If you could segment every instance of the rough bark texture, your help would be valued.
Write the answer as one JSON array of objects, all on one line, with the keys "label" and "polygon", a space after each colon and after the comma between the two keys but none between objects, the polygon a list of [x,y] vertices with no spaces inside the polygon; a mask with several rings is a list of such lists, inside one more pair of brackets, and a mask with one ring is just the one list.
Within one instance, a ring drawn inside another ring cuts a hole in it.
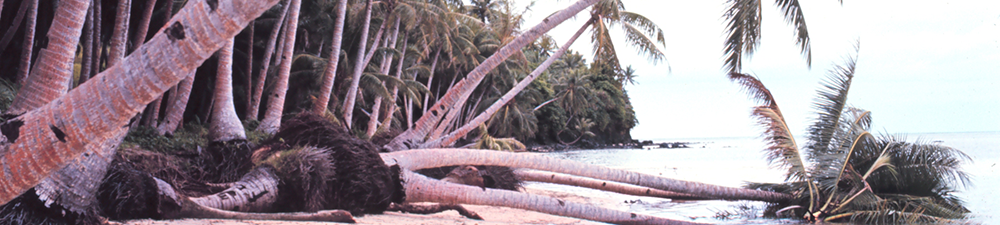
[{"label": "rough bark texture", "polygon": [[[5,180],[0,185],[0,204],[7,202],[35,185],[52,172],[78,157],[91,145],[101,145],[111,132],[128,124],[129,119],[145,105],[180,81],[227,41],[237,34],[248,23],[278,1],[211,1],[219,4],[210,4],[196,0],[187,3],[177,16],[149,42],[121,63],[110,68],[90,81],[48,104],[6,122],[0,126],[9,144],[0,151],[0,172],[0,180]],[[60,9],[78,8],[82,11],[86,11],[86,4],[70,4],[77,2],[62,0]],[[59,16],[54,23],[65,20],[83,24],[83,13],[74,18]],[[50,38],[49,48],[53,46],[58,38]]]},{"label": "rough bark texture", "polygon": [[248,104],[247,117],[248,120],[257,120],[258,118],[260,103],[269,66],[270,66],[270,62],[273,55],[277,39],[285,20],[288,10],[290,0],[284,0],[282,12],[277,21],[270,34],[269,41],[264,51],[264,57],[258,74],[253,86],[251,102]]},{"label": "rough bark texture", "polygon": [[129,26],[131,4],[131,0],[119,0],[116,10],[116,18],[110,42],[110,48],[107,60],[108,67],[116,65],[118,61],[122,60],[125,56]]},{"label": "rough bark texture", "polygon": [[421,147],[426,148],[434,148],[450,146],[460,139],[464,137],[470,132],[475,129],[488,120],[498,111],[510,101],[514,99],[518,93],[531,84],[533,80],[546,71],[548,67],[552,65],[556,60],[562,56],[575,41],[593,22],[593,19],[584,24],[566,43],[550,56],[534,70],[489,107],[469,122],[448,134],[435,140],[426,143]]},{"label": "rough bark texture", "polygon": [[78,78],[77,85],[84,83],[89,77],[91,69],[91,66],[93,66],[92,59],[93,55],[94,39],[94,3],[91,3],[87,13],[86,19],[83,30],[83,37],[81,41],[82,52],[81,67],[80,73]]},{"label": "rough bark texture", "polygon": [[68,89],[73,70],[73,62],[76,57],[76,51],[79,41],[88,6],[88,1],[80,0],[60,1],[47,37],[49,41],[47,47],[40,50],[39,55],[28,79],[26,84],[21,88],[6,114],[13,115],[19,115],[41,106],[65,94]]},{"label": "rough bark texture", "polygon": [[705,198],[692,195],[661,190],[652,188],[607,181],[600,180],[589,178],[564,174],[533,170],[518,169],[513,172],[521,181],[531,181],[551,183],[582,187],[619,193],[637,196],[644,196],[666,198],[680,200],[705,200]]},{"label": "rough bark texture", "polygon": [[329,55],[327,66],[324,71],[322,83],[319,95],[316,104],[314,105],[313,112],[319,114],[326,113],[332,91],[340,58],[340,54],[343,37],[344,23],[346,15],[347,1],[339,1],[336,10],[337,14],[337,18],[335,22],[332,44]]},{"label": "rough bark texture", "polygon": [[[141,20],[139,22],[136,35],[133,38],[133,46],[130,50],[133,51],[143,44],[146,38],[149,28],[150,21],[153,13],[155,4],[157,0],[146,0],[145,7],[142,16]],[[173,1],[169,0],[167,1]]]},{"label": "rough bark texture", "polygon": [[490,150],[446,149],[422,149],[389,153],[383,153],[382,157],[388,165],[398,164],[401,168],[411,170],[459,165],[478,165],[501,166],[541,170],[586,177],[654,188],[669,191],[690,194],[715,199],[738,200],[750,200],[770,202],[778,202],[790,200],[791,196],[786,194],[721,186],[673,179],[652,175],[594,165],[573,161],[556,159],[536,154],[527,154],[503,152]]},{"label": "rough bark texture", "polygon": [[277,132],[281,124],[281,120],[285,98],[287,93],[289,76],[291,67],[294,45],[296,38],[297,29],[301,0],[291,0],[289,8],[286,34],[281,56],[281,63],[279,66],[277,79],[274,87],[271,92],[267,110],[264,118],[257,129],[269,134],[273,134]]},{"label": "rough bark texture", "polygon": [[500,206],[536,211],[555,215],[573,217],[615,224],[698,224],[689,222],[673,220],[651,216],[608,209],[596,206],[566,201],[551,197],[535,195],[506,190],[490,189],[484,189],[466,185],[462,185],[431,179],[408,170],[403,170],[401,174],[404,182],[407,197],[406,202],[434,202],[454,204],[468,204]]},{"label": "rough bark texture", "polygon": [[18,30],[30,5],[31,1],[21,1],[18,11],[18,13],[15,17],[11,25],[4,34],[3,38],[0,41],[0,52],[5,51],[17,30]]},{"label": "rough bark texture", "polygon": [[[344,104],[342,108],[344,117],[343,121],[347,126],[349,130],[352,127],[353,111],[357,95],[360,78],[365,66],[364,53],[366,49],[371,18],[372,8],[372,1],[368,0],[366,3],[365,12],[360,37],[361,37],[358,44],[358,51],[355,59],[356,61],[352,75],[352,80],[345,98]],[[373,45],[377,45],[377,38]]]},{"label": "rough bark texture", "polygon": [[[373,137],[378,128],[379,120],[383,100],[383,96],[376,96],[372,108],[366,130],[366,137]],[[386,38],[383,48],[395,47],[399,31],[400,18],[398,16],[395,21],[395,27],[391,38]],[[391,56],[383,55],[383,59],[380,66],[381,67],[380,74],[388,74],[390,70],[393,59]],[[386,82],[382,81],[382,86],[386,86]],[[386,117],[391,119],[391,113]],[[393,91],[389,93],[396,93]]]},{"label": "rough bark texture", "polygon": [[[92,53],[91,69],[86,76],[88,80],[91,78],[96,76],[101,70],[101,60],[103,51],[103,47],[102,18],[102,1],[93,1],[94,11],[94,45],[91,49]],[[81,85],[85,82],[80,82]]]},{"label": "rough bark texture", "polygon": [[489,71],[493,69],[516,52],[553,28],[557,25],[598,1],[599,0],[581,0],[568,7],[550,16],[539,24],[522,34],[500,49],[484,61],[467,75],[467,79],[464,79],[446,92],[430,109],[429,113],[423,114],[415,126],[403,132],[385,147],[392,151],[396,151],[406,149],[417,144],[433,129],[450,110],[461,109],[464,103]]},{"label": "rough bark texture", "polygon": [[204,206],[223,210],[249,212],[266,212],[272,210],[273,203],[277,201],[278,196],[280,179],[275,173],[274,169],[267,166],[263,166],[255,169],[242,177],[239,181],[232,183],[230,187],[219,193],[191,199],[192,201]]},{"label": "rough bark texture", "polygon": [[195,72],[193,70],[190,74],[176,86],[176,91],[170,97],[164,119],[157,128],[160,135],[171,134],[179,127],[183,119],[183,115],[187,105],[193,85]]},{"label": "rough bark texture", "polygon": [[246,140],[246,135],[243,126],[236,113],[233,99],[232,74],[232,62],[233,56],[234,40],[230,39],[227,44],[217,52],[218,62],[216,81],[215,81],[213,114],[210,120],[210,140],[217,142],[226,142],[232,140]]},{"label": "rough bark texture", "polygon": [[26,84],[26,79],[29,73],[31,64],[31,60],[35,36],[35,33],[37,21],[38,5],[38,0],[27,0],[30,5],[27,12],[27,19],[25,27],[24,38],[20,63],[17,75],[17,80],[20,85]]}]

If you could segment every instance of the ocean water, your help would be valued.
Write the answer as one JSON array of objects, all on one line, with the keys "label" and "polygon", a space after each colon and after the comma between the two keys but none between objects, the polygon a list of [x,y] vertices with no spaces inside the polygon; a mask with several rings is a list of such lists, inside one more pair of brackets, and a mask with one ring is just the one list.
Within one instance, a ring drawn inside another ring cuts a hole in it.
[{"label": "ocean water", "polygon": [[[672,139],[653,140],[657,142],[671,141],[694,142],[689,149],[599,149],[544,153],[551,157],[585,162],[593,164],[657,175],[678,179],[735,187],[739,187],[746,182],[783,182],[784,170],[770,167],[761,151],[764,145],[760,138],[747,137],[743,138],[711,138],[678,140]],[[963,151],[973,159],[963,165],[964,170],[972,176],[972,184],[960,189],[956,194],[966,201],[966,205],[972,212],[969,219],[972,223],[1000,224],[1000,176],[998,172],[1000,160],[1000,132],[974,132],[970,133],[927,133],[906,135],[908,141],[932,142],[939,141],[943,144]],[[624,195],[589,189],[552,184],[528,182],[527,187],[569,192],[591,197],[615,200],[616,204],[603,206],[615,209],[676,219],[707,223],[754,224],[797,223],[790,220],[773,220],[758,218],[715,219],[715,215],[721,211],[737,212],[739,208],[763,208],[764,203],[744,201],[673,201],[665,199]]]}]

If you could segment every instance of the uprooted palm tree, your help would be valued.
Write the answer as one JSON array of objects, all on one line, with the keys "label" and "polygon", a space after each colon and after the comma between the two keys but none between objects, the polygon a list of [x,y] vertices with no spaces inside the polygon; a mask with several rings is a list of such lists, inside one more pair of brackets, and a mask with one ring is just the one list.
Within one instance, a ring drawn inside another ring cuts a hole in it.
[{"label": "uprooted palm tree", "polygon": [[962,201],[952,194],[959,185],[967,185],[969,181],[968,175],[961,170],[961,162],[971,159],[959,150],[937,144],[917,143],[907,143],[904,138],[888,136],[874,136],[869,131],[871,120],[871,112],[847,106],[847,96],[855,71],[855,58],[850,58],[846,65],[837,66],[823,86],[815,103],[819,116],[809,130],[807,145],[800,147],[796,142],[781,112],[770,91],[756,77],[733,72],[729,75],[730,79],[742,85],[753,99],[763,104],[754,108],[752,115],[764,128],[765,152],[772,164],[788,168],[785,183],[750,183],[748,188],[786,193],[795,195],[795,199],[770,205],[764,216],[804,218],[809,221],[845,221],[867,223],[929,222],[946,223],[951,219],[963,218],[969,211],[962,205]]}]

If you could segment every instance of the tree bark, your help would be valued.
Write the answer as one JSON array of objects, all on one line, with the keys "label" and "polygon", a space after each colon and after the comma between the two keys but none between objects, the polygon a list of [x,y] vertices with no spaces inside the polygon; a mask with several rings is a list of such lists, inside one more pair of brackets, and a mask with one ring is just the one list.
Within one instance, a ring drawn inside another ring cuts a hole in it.
[{"label": "tree bark", "polygon": [[213,114],[210,120],[210,140],[217,142],[224,142],[232,140],[245,140],[246,136],[245,131],[240,121],[236,112],[233,100],[232,81],[232,62],[233,56],[234,40],[230,39],[217,53],[218,65],[214,93],[214,99]]},{"label": "tree bark", "polygon": [[110,42],[110,50],[107,61],[108,68],[116,64],[124,58],[127,49],[126,49],[130,18],[131,0],[120,0],[116,9],[116,18]]},{"label": "tree bark", "polygon": [[25,27],[24,38],[21,57],[17,77],[18,83],[23,86],[26,84],[27,77],[30,71],[32,53],[34,44],[36,26],[37,22],[38,4],[38,0],[27,0],[30,5],[27,14],[27,19]]},{"label": "tree bark", "polygon": [[496,67],[507,58],[557,25],[598,1],[599,0],[581,0],[568,7],[550,16],[539,24],[522,34],[500,49],[484,61],[467,75],[467,79],[463,80],[453,87],[432,106],[429,113],[425,113],[417,122],[416,126],[402,133],[385,146],[389,151],[397,151],[407,148],[406,143],[414,144],[419,142],[441,122],[441,117],[449,111],[445,108],[461,109],[464,103],[489,71]]},{"label": "tree bark", "polygon": [[265,82],[270,64],[274,51],[279,32],[281,31],[288,11],[290,0],[283,0],[283,6],[282,13],[279,17],[270,34],[269,41],[264,51],[264,57],[260,67],[261,67],[254,84],[252,93],[253,93],[250,104],[248,106],[247,114],[246,118],[249,120],[257,120],[258,118],[260,102],[261,100]]},{"label": "tree bark", "polygon": [[[371,21],[372,7],[372,0],[367,0],[366,3],[365,12],[360,37],[358,45],[359,45],[356,60],[354,67],[354,73],[352,73],[352,80],[345,98],[345,100],[342,108],[343,112],[343,122],[349,130],[352,127],[353,111],[358,90],[359,83],[361,75],[365,68],[365,52],[368,39],[369,28]],[[377,45],[377,39],[372,45]]]},{"label": "tree bark", "polygon": [[[102,1],[93,1],[94,11],[94,22],[93,20],[94,28],[94,44],[92,48],[91,47],[92,53],[91,69],[92,70],[88,71],[87,78],[88,80],[93,77],[97,75],[101,70],[101,61],[103,50],[102,16]],[[84,82],[80,82],[81,86]]]},{"label": "tree bark", "polygon": [[[157,0],[147,0],[142,16],[139,22],[136,35],[133,38],[133,45],[130,51],[133,51],[139,47],[143,44],[146,38],[149,28],[150,21],[153,13],[155,4]],[[158,108],[157,106],[153,108]],[[169,0],[167,1],[173,1]]]},{"label": "tree bark", "polygon": [[264,212],[271,211],[273,203],[277,201],[278,197],[278,187],[280,179],[273,169],[269,167],[264,166],[256,168],[245,175],[238,181],[233,183],[230,187],[221,192],[191,199],[194,202],[204,206],[223,210],[249,212]]},{"label": "tree bark", "polygon": [[[37,184],[50,173],[78,157],[90,146],[99,145],[109,139],[110,132],[127,125],[129,119],[145,105],[177,83],[198,66],[226,41],[234,36],[250,21],[275,4],[278,0],[256,1],[219,1],[213,7],[201,0],[195,0],[188,3],[163,31],[121,63],[110,68],[96,78],[48,104],[10,120],[1,125],[8,143],[0,152],[0,171],[11,171],[0,175],[0,199],[0,204],[4,204]],[[70,27],[63,23],[71,22],[82,23],[87,4],[78,1],[62,0],[58,10],[80,9],[79,16],[60,16],[52,23],[64,25],[52,27]],[[49,47],[58,46],[63,35],[50,38]],[[200,21],[216,21],[213,23],[204,23]],[[78,41],[80,28],[76,30]]]},{"label": "tree bark", "polygon": [[94,40],[94,11],[95,3],[91,3],[87,13],[86,19],[83,30],[83,37],[81,42],[82,50],[81,68],[78,79],[77,85],[84,83],[88,78],[90,74],[92,63]]},{"label": "tree bark", "polygon": [[[430,72],[427,82],[427,87],[429,91],[427,95],[424,97],[423,106],[423,114],[426,114],[429,108],[429,100],[431,96],[435,94],[435,92],[431,91],[432,83],[435,73],[436,66],[440,55],[441,49],[438,49],[435,54],[431,65]],[[409,127],[413,127],[413,123],[411,122]]]},{"label": "tree bark", "polygon": [[579,218],[615,224],[698,224],[690,222],[681,221],[608,209],[591,205],[572,202],[550,197],[529,194],[506,190],[490,189],[482,189],[478,187],[457,184],[431,179],[407,170],[402,170],[401,176],[404,181],[407,203],[418,202],[434,202],[454,204],[472,204],[508,207],[535,211],[549,214]]},{"label": "tree bark", "polygon": [[[246,79],[245,87],[246,93],[246,100],[248,107],[250,104],[250,102],[253,96],[251,89],[253,86],[253,57],[255,25],[255,22],[250,22],[248,30],[248,37],[246,49],[245,51],[247,54],[244,71],[245,71]],[[250,119],[246,114],[244,118],[248,120]]]},{"label": "tree bark", "polygon": [[336,9],[337,17],[335,23],[328,63],[324,71],[320,92],[316,104],[314,105],[313,112],[319,114],[324,114],[327,110],[328,105],[330,101],[330,97],[333,93],[332,90],[336,76],[336,73],[340,59],[340,54],[343,38],[344,25],[347,14],[346,15],[347,1],[345,0],[339,1]]},{"label": "tree bark", "polygon": [[[383,96],[376,96],[373,105],[366,132],[366,137],[372,137],[377,131],[379,122],[379,118],[381,115],[381,108],[383,101]],[[396,17],[393,34],[385,40],[384,48],[395,47],[399,33],[400,17]],[[381,64],[381,74],[389,74],[393,60],[393,57],[386,54],[384,54]],[[388,85],[383,80],[382,84],[383,86]],[[388,116],[387,114],[387,118],[391,118],[391,113],[390,111]],[[394,93],[395,91],[389,92]]]},{"label": "tree bark", "polygon": [[69,88],[69,84],[73,74],[73,62],[76,57],[76,50],[79,43],[86,12],[89,5],[87,1],[79,0],[61,1],[57,10],[50,29],[47,35],[49,42],[47,46],[39,51],[39,55],[28,79],[26,84],[19,90],[17,96],[6,113],[10,115],[19,115],[41,106],[66,93]]},{"label": "tree bark", "polygon": [[693,195],[668,191],[652,188],[594,179],[590,178],[550,172],[533,170],[517,169],[513,172],[519,180],[551,183],[581,187],[613,192],[630,195],[639,196],[644,196],[673,199],[678,200],[706,200],[709,198],[700,197]]},{"label": "tree bark", "polygon": [[[385,117],[382,121],[382,125],[378,130],[389,130],[391,127],[391,122],[394,116],[397,109],[397,101],[398,97],[399,85],[395,85],[390,89],[391,96],[387,106]],[[403,65],[405,62],[405,52],[408,47],[407,32],[404,35],[402,50],[396,72],[394,76],[395,78],[400,79],[402,74],[403,69]]]},{"label": "tree bark", "polygon": [[291,0],[289,11],[286,34],[283,50],[281,62],[278,69],[278,76],[269,99],[269,104],[264,118],[261,122],[258,130],[271,134],[276,133],[280,125],[286,93],[288,88],[288,81],[292,61],[294,44],[296,39],[297,29],[301,0]]},{"label": "tree bark", "polygon": [[179,126],[182,122],[183,118],[193,85],[193,84],[195,74],[193,70],[188,76],[178,84],[175,92],[169,98],[166,114],[162,123],[161,122],[157,128],[160,135],[172,134]]},{"label": "tree bark", "polygon": [[460,165],[502,166],[520,168],[541,170],[630,184],[654,188],[662,190],[695,195],[714,199],[737,200],[749,200],[771,202],[780,202],[789,200],[793,197],[787,194],[729,187],[673,179],[652,175],[594,165],[573,161],[556,159],[535,154],[525,154],[486,150],[454,149],[421,149],[381,154],[383,160],[389,165],[398,164],[401,168],[412,170]]}]

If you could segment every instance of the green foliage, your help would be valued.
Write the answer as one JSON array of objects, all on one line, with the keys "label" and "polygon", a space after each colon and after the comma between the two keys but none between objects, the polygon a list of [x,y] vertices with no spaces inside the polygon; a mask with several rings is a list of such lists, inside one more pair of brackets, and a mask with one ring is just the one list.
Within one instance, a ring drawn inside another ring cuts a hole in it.
[{"label": "green foliage", "polygon": [[130,129],[119,148],[120,149],[135,147],[161,153],[170,154],[180,151],[197,149],[200,146],[207,146],[209,142],[208,135],[208,129],[206,125],[200,124],[188,123],[174,133],[172,137],[163,136],[158,134],[155,128],[144,126],[140,126]]},{"label": "green foliage", "polygon": [[5,79],[0,79],[0,111],[6,111],[12,103],[17,94],[19,88],[17,84],[9,81]]}]

